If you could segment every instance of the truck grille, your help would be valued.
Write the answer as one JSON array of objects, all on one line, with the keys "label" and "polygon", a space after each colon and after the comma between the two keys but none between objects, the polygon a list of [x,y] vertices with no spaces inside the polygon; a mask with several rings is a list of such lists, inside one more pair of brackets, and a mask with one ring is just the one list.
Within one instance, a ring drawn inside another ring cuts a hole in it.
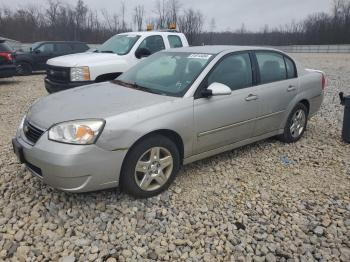
[{"label": "truck grille", "polygon": [[64,83],[68,83],[70,80],[70,68],[68,67],[59,67],[47,65],[47,71],[46,69],[47,77],[48,79],[54,82]]},{"label": "truck grille", "polygon": [[24,134],[29,141],[35,144],[44,132],[44,131],[34,126],[27,121],[25,121],[23,126],[23,130]]}]

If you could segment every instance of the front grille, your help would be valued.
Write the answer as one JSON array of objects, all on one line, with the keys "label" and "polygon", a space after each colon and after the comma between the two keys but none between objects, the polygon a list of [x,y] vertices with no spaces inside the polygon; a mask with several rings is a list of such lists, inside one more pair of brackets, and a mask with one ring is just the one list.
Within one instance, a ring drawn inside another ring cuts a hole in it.
[{"label": "front grille", "polygon": [[47,76],[48,79],[54,82],[64,83],[68,83],[70,80],[70,68],[66,67],[60,67],[52,66],[48,65],[46,70]]},{"label": "front grille", "polygon": [[27,139],[31,142],[35,144],[44,132],[44,130],[42,130],[34,126],[27,121],[26,120],[23,126],[23,131]]}]

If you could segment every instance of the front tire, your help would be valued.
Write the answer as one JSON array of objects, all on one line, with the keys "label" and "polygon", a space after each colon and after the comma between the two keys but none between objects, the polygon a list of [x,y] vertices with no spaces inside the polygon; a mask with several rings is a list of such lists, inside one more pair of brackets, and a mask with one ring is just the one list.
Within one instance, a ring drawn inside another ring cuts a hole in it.
[{"label": "front tire", "polygon": [[180,168],[180,156],[179,151],[175,143],[167,137],[161,135],[158,135],[145,138],[132,147],[125,158],[121,174],[120,183],[121,189],[131,195],[138,198],[145,198],[157,195],[168,188],[175,178]]},{"label": "front tire", "polygon": [[303,104],[302,103],[298,103],[291,112],[288,118],[284,129],[284,133],[283,134],[279,136],[279,138],[282,142],[289,143],[293,143],[297,141],[301,138],[305,131],[307,126],[308,116],[308,111],[307,107]]},{"label": "front tire", "polygon": [[16,67],[17,76],[18,75],[23,76],[27,76],[32,74],[32,65],[30,63],[24,62],[19,62]]}]

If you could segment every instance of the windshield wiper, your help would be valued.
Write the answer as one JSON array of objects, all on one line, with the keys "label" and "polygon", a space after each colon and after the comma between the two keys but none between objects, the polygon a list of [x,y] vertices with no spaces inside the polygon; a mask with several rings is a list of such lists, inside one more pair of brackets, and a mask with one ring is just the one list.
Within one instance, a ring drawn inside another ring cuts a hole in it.
[{"label": "windshield wiper", "polygon": [[113,80],[112,82],[126,87],[130,87],[133,88],[133,84],[125,82],[121,80],[117,79]]},{"label": "windshield wiper", "polygon": [[122,81],[122,80],[117,79],[112,81],[115,82],[113,83],[119,84],[123,86],[128,87],[134,89],[143,91],[155,94],[163,95],[167,95],[166,94],[160,91],[159,91],[149,88],[142,86],[136,83],[138,82],[131,83]]},{"label": "windshield wiper", "polygon": [[162,95],[166,95],[165,93],[158,90],[155,90],[147,87],[141,86],[135,82],[134,82],[133,86],[135,89],[145,91],[150,93]]},{"label": "windshield wiper", "polygon": [[104,50],[99,52],[103,53],[115,53],[113,51],[109,50]]}]

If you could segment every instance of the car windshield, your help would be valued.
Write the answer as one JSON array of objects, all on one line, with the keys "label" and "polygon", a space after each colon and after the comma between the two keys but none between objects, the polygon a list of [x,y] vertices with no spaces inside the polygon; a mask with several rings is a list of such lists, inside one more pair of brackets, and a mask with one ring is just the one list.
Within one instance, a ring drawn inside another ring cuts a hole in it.
[{"label": "car windshield", "polygon": [[115,53],[119,55],[124,55],[130,52],[131,49],[140,37],[139,35],[117,35],[112,37],[102,44],[97,50],[99,52]]},{"label": "car windshield", "polygon": [[210,54],[179,52],[161,52],[153,55],[138,64],[117,78],[120,83],[125,83],[141,90],[165,95],[182,97],[188,89],[214,56]]}]

